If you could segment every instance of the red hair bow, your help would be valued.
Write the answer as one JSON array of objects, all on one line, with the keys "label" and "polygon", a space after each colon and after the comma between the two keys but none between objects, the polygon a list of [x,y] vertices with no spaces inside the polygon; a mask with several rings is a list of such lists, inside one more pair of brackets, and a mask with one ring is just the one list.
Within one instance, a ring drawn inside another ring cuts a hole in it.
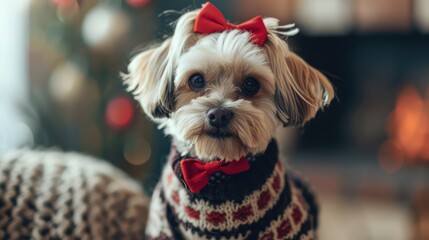
[{"label": "red hair bow", "polygon": [[238,25],[234,25],[227,22],[221,12],[214,5],[209,2],[207,2],[200,11],[195,21],[194,28],[194,32],[198,33],[207,34],[229,30],[238,29],[252,33],[251,34],[251,41],[256,44],[260,46],[264,45],[268,33],[264,24],[261,16],[258,16]]},{"label": "red hair bow", "polygon": [[229,162],[219,161],[208,162],[206,163],[200,160],[189,158],[191,159],[185,159],[180,162],[180,166],[182,171],[183,177],[189,189],[193,193],[197,193],[207,185],[209,181],[212,174],[216,172],[222,172],[229,175],[236,174],[246,171],[250,169],[250,165],[246,157],[242,157],[237,161],[233,161]]}]

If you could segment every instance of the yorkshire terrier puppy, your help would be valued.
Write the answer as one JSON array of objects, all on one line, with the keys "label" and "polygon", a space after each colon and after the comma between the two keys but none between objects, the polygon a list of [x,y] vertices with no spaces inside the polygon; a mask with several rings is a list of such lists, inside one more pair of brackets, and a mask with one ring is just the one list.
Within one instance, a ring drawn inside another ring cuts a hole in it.
[{"label": "yorkshire terrier puppy", "polygon": [[287,171],[279,157],[276,143],[274,138],[277,126],[300,126],[315,116],[316,112],[330,102],[334,95],[334,90],[327,78],[288,49],[284,36],[294,35],[297,31],[292,25],[278,26],[278,19],[257,17],[238,25],[229,24],[212,4],[207,3],[200,9],[186,13],[179,18],[173,35],[157,47],[142,52],[134,57],[128,67],[128,73],[122,77],[141,105],[145,113],[171,136],[173,141],[170,155],[152,198],[146,235],[150,239],[316,239],[317,207],[313,196],[302,181]]}]

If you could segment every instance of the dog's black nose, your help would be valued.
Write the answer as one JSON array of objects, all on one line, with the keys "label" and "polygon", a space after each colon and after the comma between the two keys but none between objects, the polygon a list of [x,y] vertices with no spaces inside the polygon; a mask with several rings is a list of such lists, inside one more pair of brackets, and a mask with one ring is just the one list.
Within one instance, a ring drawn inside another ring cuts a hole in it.
[{"label": "dog's black nose", "polygon": [[233,116],[233,113],[229,110],[225,108],[214,108],[209,110],[207,115],[208,117],[209,122],[211,126],[219,128],[226,127],[231,120]]}]

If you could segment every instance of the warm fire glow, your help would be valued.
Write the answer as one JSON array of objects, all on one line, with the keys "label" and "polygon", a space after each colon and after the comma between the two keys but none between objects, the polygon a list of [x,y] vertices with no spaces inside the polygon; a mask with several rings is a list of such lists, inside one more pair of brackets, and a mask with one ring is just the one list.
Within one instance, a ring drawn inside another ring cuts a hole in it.
[{"label": "warm fire glow", "polygon": [[[387,131],[389,138],[381,147],[379,153],[379,160],[381,165],[386,171],[391,172],[397,171],[404,161],[414,162],[424,160],[429,162],[429,88],[427,99],[423,98],[414,86],[407,86],[402,89],[397,98],[394,110],[390,115],[388,119]],[[398,163],[400,164],[398,168]]]}]

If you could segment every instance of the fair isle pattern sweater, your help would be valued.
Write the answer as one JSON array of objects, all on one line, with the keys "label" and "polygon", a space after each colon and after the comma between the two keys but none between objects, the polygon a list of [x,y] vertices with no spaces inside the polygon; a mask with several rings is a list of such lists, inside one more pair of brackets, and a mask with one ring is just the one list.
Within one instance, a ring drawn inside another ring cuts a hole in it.
[{"label": "fair isle pattern sweater", "polygon": [[265,152],[254,156],[247,156],[251,167],[248,171],[233,175],[218,173],[212,175],[208,184],[199,192],[195,194],[189,191],[183,178],[179,163],[184,158],[179,156],[173,147],[159,182],[153,194],[146,233],[148,239],[261,239],[265,240],[280,239],[290,239],[303,240],[316,239],[315,231],[317,227],[317,207],[313,196],[303,182],[294,176],[290,172],[286,173],[283,162],[278,160],[278,149],[274,139]]}]

